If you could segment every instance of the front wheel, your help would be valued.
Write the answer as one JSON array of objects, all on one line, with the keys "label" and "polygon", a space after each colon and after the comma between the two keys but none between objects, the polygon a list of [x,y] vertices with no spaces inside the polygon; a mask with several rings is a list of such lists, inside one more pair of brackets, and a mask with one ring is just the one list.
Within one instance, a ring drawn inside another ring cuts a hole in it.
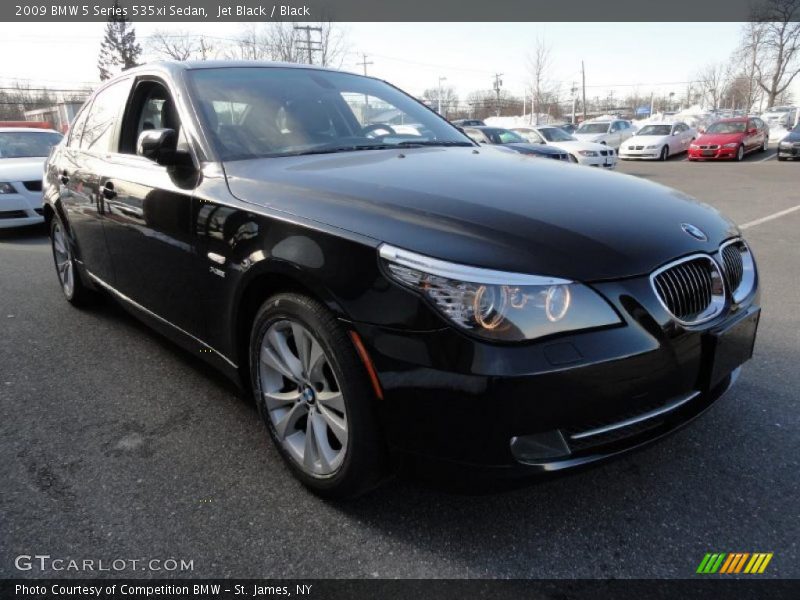
[{"label": "front wheel", "polygon": [[737,150],[736,158],[734,159],[738,162],[740,162],[743,160],[745,152],[744,151],[744,146],[740,145]]},{"label": "front wheel", "polygon": [[379,483],[384,469],[384,449],[374,410],[375,394],[350,337],[332,313],[317,301],[299,294],[285,293],[270,297],[257,312],[251,332],[250,353],[251,381],[259,411],[278,450],[296,477],[316,494],[333,498],[352,497],[369,490]]},{"label": "front wheel", "polygon": [[73,251],[63,224],[58,216],[54,215],[51,220],[50,229],[51,247],[57,274],[62,291],[69,302],[76,306],[86,306],[92,298],[93,293],[83,283],[76,267]]},{"label": "front wheel", "polygon": [[761,153],[766,152],[768,147],[768,140],[765,138],[759,150]]},{"label": "front wheel", "polygon": [[669,148],[666,144],[662,149],[661,152],[659,160],[664,161],[668,160],[669,156]]}]

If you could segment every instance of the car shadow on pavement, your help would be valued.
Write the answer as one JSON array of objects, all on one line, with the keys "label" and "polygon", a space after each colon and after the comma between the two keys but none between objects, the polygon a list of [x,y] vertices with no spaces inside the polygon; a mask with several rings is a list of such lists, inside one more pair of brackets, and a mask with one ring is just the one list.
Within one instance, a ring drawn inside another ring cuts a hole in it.
[{"label": "car shadow on pavement", "polygon": [[21,244],[40,245],[47,242],[48,238],[47,230],[44,224],[4,229],[0,229],[0,244],[11,242],[17,244]]}]

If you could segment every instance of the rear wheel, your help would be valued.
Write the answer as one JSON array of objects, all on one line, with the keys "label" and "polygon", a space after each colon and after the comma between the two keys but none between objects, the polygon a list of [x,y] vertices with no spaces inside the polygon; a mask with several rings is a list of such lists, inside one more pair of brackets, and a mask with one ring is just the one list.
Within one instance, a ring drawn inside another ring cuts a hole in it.
[{"label": "rear wheel", "polygon": [[668,160],[669,156],[669,148],[666,144],[662,149],[660,155],[660,161],[664,161]]},{"label": "rear wheel", "polygon": [[77,270],[73,252],[63,224],[58,216],[54,215],[51,220],[50,229],[51,246],[58,279],[65,297],[71,304],[78,306],[85,306],[92,298],[93,292],[84,285]]},{"label": "rear wheel", "polygon": [[759,150],[761,153],[766,152],[768,147],[768,140],[765,138]]},{"label": "rear wheel", "polygon": [[296,477],[315,493],[327,497],[351,497],[369,490],[379,482],[384,469],[384,449],[374,412],[375,395],[351,340],[342,326],[326,307],[306,296],[289,293],[274,296],[266,301],[256,315],[251,334],[250,359],[252,385],[259,411],[278,450]]}]

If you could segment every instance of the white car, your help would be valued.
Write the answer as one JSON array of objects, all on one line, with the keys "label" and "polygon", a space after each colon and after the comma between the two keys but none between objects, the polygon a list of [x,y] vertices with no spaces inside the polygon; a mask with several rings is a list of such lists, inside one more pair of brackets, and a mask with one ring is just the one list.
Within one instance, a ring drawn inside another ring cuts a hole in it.
[{"label": "white car", "polygon": [[570,161],[578,164],[611,169],[616,168],[617,160],[615,151],[606,145],[597,143],[580,141],[559,127],[553,126],[538,126],[534,127],[520,127],[512,129],[531,143],[544,144],[563,151],[567,153]]},{"label": "white car", "polygon": [[769,108],[761,114],[761,119],[766,122],[770,129],[781,130],[792,129],[797,122],[798,116],[798,108],[790,106],[776,106]]},{"label": "white car", "polygon": [[659,122],[645,124],[630,138],[620,146],[619,157],[624,160],[631,159],[667,160],[671,156],[688,151],[690,145],[697,137],[697,131],[683,122]]},{"label": "white car", "polygon": [[16,128],[0,128],[0,229],[38,224],[44,221],[42,210],[42,189],[43,167],[51,147],[59,142],[63,136],[55,130]]},{"label": "white car", "polygon": [[633,135],[635,130],[629,121],[618,119],[612,120],[590,120],[582,123],[574,133],[573,136],[580,141],[600,143],[616,149],[620,147],[621,143]]}]

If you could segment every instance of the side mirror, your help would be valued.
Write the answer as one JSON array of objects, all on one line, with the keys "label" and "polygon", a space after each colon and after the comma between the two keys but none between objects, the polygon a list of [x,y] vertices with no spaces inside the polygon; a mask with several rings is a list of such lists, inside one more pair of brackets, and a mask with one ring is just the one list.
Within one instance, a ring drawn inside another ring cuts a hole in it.
[{"label": "side mirror", "polygon": [[758,130],[756,129],[749,129],[747,132],[748,135],[756,135],[758,132]]},{"label": "side mirror", "polygon": [[136,154],[151,160],[163,166],[185,167],[192,166],[191,156],[186,152],[177,151],[177,134],[174,129],[153,129],[142,131],[139,136],[137,141]]}]

